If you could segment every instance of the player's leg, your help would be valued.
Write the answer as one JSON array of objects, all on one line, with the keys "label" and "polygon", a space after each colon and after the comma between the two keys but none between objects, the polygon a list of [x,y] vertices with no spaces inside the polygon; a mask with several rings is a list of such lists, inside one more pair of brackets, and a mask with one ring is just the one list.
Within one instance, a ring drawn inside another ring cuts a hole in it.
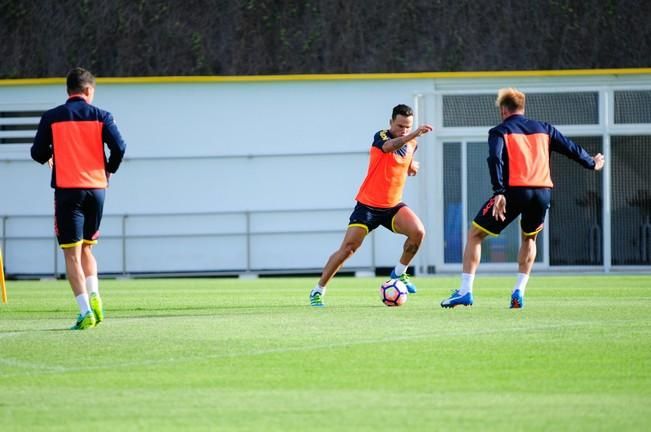
[{"label": "player's leg", "polygon": [[543,230],[545,217],[551,201],[551,189],[528,189],[518,190],[521,202],[525,203],[523,207],[521,222],[521,244],[518,255],[518,273],[516,282],[511,293],[510,308],[518,309],[524,307],[524,296],[531,271],[536,258],[537,252],[536,240],[538,235]]},{"label": "player's leg", "polygon": [[492,216],[492,208],[494,204],[494,198],[489,199],[481,208],[475,217],[468,232],[466,245],[464,249],[461,279],[459,288],[453,291],[449,297],[441,302],[441,306],[445,308],[449,308],[461,305],[467,306],[472,305],[474,301],[473,294],[473,289],[475,274],[480,263],[482,243],[487,236],[498,236],[504,228],[514,220],[519,214],[518,210],[514,206],[507,196],[506,211],[506,218],[504,221],[498,220]]},{"label": "player's leg", "polygon": [[98,324],[104,320],[104,314],[103,303],[99,293],[99,283],[96,258],[94,256],[92,252],[92,244],[84,242],[82,246],[81,257],[82,264],[85,280],[85,287],[89,297],[91,309],[95,315],[97,323]]},{"label": "player's leg", "polygon": [[530,273],[537,254],[537,249],[536,245],[537,233],[531,234],[522,233],[521,241],[521,245],[518,256],[518,269],[519,273],[526,274],[528,275]]},{"label": "player's leg", "polygon": [[55,230],[59,244],[63,251],[66,265],[66,275],[79,307],[80,313],[75,324],[71,329],[85,329],[95,326],[95,317],[90,308],[89,299],[85,287],[85,277],[82,265],[81,250],[83,230],[82,196],[79,190],[55,190]]},{"label": "player's leg", "polygon": [[536,243],[537,233],[529,235],[525,233],[522,233],[521,240],[521,244],[518,255],[518,272],[517,279],[511,294],[510,308],[520,308],[524,307],[524,296],[530,273],[537,254],[537,248]]},{"label": "player's leg", "polygon": [[389,276],[393,279],[401,279],[405,284],[410,293],[416,293],[416,286],[411,282],[406,270],[418,251],[425,236],[425,229],[423,224],[416,214],[408,206],[402,206],[392,219],[392,231],[406,236],[407,237],[403,246],[403,251],[398,263]]},{"label": "player's leg", "polygon": [[54,204],[55,230],[59,244],[62,250],[66,265],[66,274],[79,308],[79,315],[75,324],[70,329],[81,330],[95,326],[95,316],[91,310],[90,303],[86,289],[86,279],[82,265],[81,248],[83,241],[83,228],[84,224],[83,205],[83,191],[76,189],[57,189],[54,193]]},{"label": "player's leg", "polygon": [[97,243],[97,239],[99,236],[99,228],[102,219],[105,191],[101,189],[87,191],[86,198],[84,202],[84,238],[82,248],[82,266],[84,270],[85,278],[85,285],[89,296],[91,308],[95,315],[98,324],[104,320],[104,313],[102,300],[99,291],[99,286],[97,262],[92,251],[93,245]]},{"label": "player's leg", "polygon": [[329,258],[323,270],[317,286],[310,293],[311,306],[323,306],[323,301],[322,299],[325,294],[326,286],[343,265],[347,259],[351,257],[361,245],[368,231],[365,226],[354,225],[348,227],[343,240],[340,246]]},{"label": "player's leg", "polygon": [[85,278],[81,262],[81,245],[79,244],[73,246],[64,248],[63,251],[65,259],[67,278],[74,294],[80,311],[76,323],[70,328],[74,330],[81,330],[94,327],[96,323],[96,319],[90,307],[89,298],[85,288]]},{"label": "player's leg", "polygon": [[462,272],[466,274],[474,275],[480,263],[481,257],[481,251],[482,243],[486,237],[490,234],[476,225],[472,225],[468,233],[466,246],[464,250],[463,259]]},{"label": "player's leg", "polygon": [[489,234],[480,227],[476,225],[472,225],[468,233],[466,245],[464,249],[462,272],[461,276],[460,287],[456,290],[446,299],[441,302],[441,307],[454,307],[459,305],[468,306],[472,305],[474,301],[473,296],[473,286],[476,271],[480,263],[482,242]]},{"label": "player's leg", "polygon": [[[74,244],[76,245],[64,246],[63,248],[63,252],[65,259],[67,278],[71,287],[75,297],[86,294],[85,283],[85,278],[83,268],[81,262],[81,244]],[[90,308],[83,308],[83,305],[79,305],[82,313],[87,312]]]}]

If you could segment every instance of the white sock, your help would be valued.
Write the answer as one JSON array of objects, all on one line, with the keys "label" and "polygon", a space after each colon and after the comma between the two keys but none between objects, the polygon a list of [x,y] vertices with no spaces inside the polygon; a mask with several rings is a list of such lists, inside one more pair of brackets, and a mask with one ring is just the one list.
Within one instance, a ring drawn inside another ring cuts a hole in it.
[{"label": "white sock", "polygon": [[97,275],[87,276],[85,281],[86,289],[88,294],[95,294],[99,295],[98,284],[99,284],[98,277]]},{"label": "white sock", "polygon": [[317,284],[313,290],[312,289],[311,293],[317,292],[324,296],[326,288],[327,287],[323,287],[318,284]]},{"label": "white sock", "polygon": [[85,315],[89,310],[90,312],[89,298],[87,293],[84,293],[77,296],[76,295],[76,300],[79,306],[81,315]]},{"label": "white sock", "polygon": [[472,292],[475,275],[474,274],[462,273],[461,276],[461,286],[459,290],[459,295],[464,295],[469,292]]},{"label": "white sock", "polygon": [[401,263],[398,263],[394,269],[394,274],[399,277],[400,276],[404,273],[406,272],[408,265],[405,265]]},{"label": "white sock", "polygon": [[513,291],[520,290],[521,294],[524,295],[529,276],[528,274],[520,273],[518,273],[517,278],[516,284],[515,285]]}]

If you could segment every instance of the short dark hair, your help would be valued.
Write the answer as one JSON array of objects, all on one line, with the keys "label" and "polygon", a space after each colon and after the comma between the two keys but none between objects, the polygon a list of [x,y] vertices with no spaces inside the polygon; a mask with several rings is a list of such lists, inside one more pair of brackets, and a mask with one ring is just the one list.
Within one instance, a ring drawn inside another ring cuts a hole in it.
[{"label": "short dark hair", "polygon": [[396,120],[394,119],[399,115],[401,115],[405,117],[413,116],[413,109],[407,105],[403,104],[399,104],[393,108],[392,115],[392,120]]},{"label": "short dark hair", "polygon": [[67,90],[69,94],[81,93],[85,88],[90,86],[94,88],[96,84],[96,80],[92,73],[80,67],[77,67],[70,70],[67,75],[66,82],[67,86]]}]

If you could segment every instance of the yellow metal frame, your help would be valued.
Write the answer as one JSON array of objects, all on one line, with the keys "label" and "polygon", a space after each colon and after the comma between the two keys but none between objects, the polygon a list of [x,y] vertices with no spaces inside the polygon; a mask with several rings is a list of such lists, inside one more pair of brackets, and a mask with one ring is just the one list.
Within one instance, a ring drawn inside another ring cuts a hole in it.
[{"label": "yellow metal frame", "polygon": [[[97,78],[97,82],[101,84],[164,84],[187,83],[231,83],[264,82],[311,81],[388,80],[413,79],[457,79],[535,77],[603,76],[639,75],[651,74],[651,68],[626,68],[614,69],[584,69],[560,70],[508,71],[445,72],[382,73],[352,74],[306,74],[284,75],[253,75],[231,76],[162,76],[140,77],[113,77]],[[0,80],[0,86],[41,85],[58,85],[65,84],[65,78],[26,78],[22,79],[8,79]]]}]

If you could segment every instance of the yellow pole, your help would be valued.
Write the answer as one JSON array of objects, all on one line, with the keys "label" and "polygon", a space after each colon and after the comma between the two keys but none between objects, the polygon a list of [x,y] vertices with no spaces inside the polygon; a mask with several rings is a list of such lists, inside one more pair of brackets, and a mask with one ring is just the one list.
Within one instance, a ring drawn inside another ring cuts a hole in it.
[{"label": "yellow pole", "polygon": [[0,285],[1,291],[2,303],[5,304],[7,303],[7,296],[5,280],[4,271],[4,265],[2,257],[2,252],[0,249]]}]

